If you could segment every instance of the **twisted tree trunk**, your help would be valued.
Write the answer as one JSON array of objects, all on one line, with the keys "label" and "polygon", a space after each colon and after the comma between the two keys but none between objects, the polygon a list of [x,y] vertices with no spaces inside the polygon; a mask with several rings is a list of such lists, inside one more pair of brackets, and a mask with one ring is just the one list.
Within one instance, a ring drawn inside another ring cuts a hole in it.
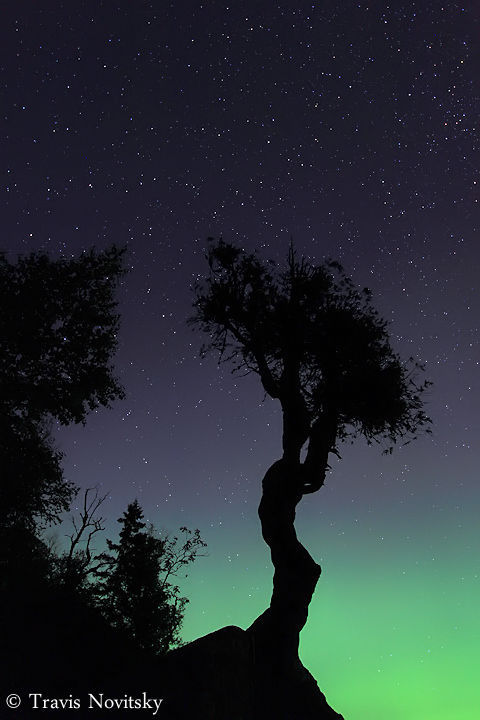
[{"label": "twisted tree trunk", "polygon": [[299,635],[307,620],[309,604],[322,570],[298,539],[294,527],[295,509],[303,494],[302,466],[298,464],[292,465],[283,459],[273,464],[267,472],[263,481],[263,492],[259,510],[263,538],[270,548],[274,568],[273,589],[270,607],[247,629],[253,640],[257,678],[256,699],[257,717],[278,719],[341,718],[327,704],[314,679],[301,663],[298,655]]}]

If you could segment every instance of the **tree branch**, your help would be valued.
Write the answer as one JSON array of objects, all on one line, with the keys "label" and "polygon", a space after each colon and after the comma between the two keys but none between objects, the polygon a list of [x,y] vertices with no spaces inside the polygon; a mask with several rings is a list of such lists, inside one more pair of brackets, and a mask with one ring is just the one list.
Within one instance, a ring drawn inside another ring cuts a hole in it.
[{"label": "tree branch", "polygon": [[[101,517],[97,518],[94,516],[108,495],[99,496],[98,487],[86,489],[84,494],[83,503],[83,509],[79,517],[80,522],[79,526],[73,516],[72,522],[75,532],[68,536],[70,539],[70,546],[67,558],[69,564],[72,560],[74,553],[88,528],[92,528],[88,534],[85,551],[87,560],[86,565],[89,563],[91,558],[90,545],[92,538],[95,534],[105,529],[103,523],[105,518]],[[94,492],[92,499],[89,502],[89,493]]]}]

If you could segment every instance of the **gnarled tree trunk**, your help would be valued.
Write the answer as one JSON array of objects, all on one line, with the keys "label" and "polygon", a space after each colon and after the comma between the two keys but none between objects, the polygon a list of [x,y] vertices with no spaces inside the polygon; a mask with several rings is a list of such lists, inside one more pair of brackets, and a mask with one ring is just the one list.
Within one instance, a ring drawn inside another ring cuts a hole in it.
[{"label": "gnarled tree trunk", "polygon": [[266,718],[303,720],[341,717],[328,706],[314,679],[301,663],[298,655],[299,635],[307,620],[309,604],[322,570],[297,538],[294,525],[296,507],[303,494],[302,465],[281,460],[273,464],[267,472],[263,481],[263,492],[259,510],[263,538],[270,548],[274,567],[273,590],[270,606],[250,627],[247,632],[251,634],[255,653],[257,718]]}]

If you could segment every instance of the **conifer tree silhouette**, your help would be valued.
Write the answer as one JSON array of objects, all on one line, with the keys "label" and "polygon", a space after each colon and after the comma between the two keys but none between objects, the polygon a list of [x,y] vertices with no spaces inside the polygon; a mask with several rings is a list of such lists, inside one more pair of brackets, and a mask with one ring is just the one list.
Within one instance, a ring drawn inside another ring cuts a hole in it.
[{"label": "conifer tree silhouette", "polygon": [[129,504],[119,521],[122,526],[118,543],[107,540],[109,552],[104,553],[96,558],[100,568],[97,572],[99,582],[95,591],[97,606],[111,625],[122,630],[140,646],[149,651],[160,655],[180,643],[179,632],[187,599],[181,596],[179,587],[170,582],[179,571],[194,561],[206,545],[201,539],[198,530],[191,531],[186,528],[181,528],[185,538],[183,545],[178,545],[178,537],[158,537],[151,525],[147,527],[142,509],[137,500]]}]

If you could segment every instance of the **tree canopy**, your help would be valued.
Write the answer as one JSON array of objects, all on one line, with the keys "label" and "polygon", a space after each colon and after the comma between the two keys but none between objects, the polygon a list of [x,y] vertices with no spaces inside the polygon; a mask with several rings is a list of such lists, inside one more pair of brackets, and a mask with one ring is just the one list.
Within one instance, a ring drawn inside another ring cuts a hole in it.
[{"label": "tree canopy", "polygon": [[210,337],[202,352],[212,350],[218,353],[220,361],[231,361],[237,370],[258,373],[266,394],[280,401],[283,412],[283,450],[285,460],[299,463],[301,448],[309,441],[304,468],[308,474],[303,492],[315,490],[321,485],[330,450],[338,453],[336,442],[362,434],[369,441],[385,441],[389,449],[400,439],[406,440],[428,425],[429,420],[423,410],[422,394],[429,382],[418,382],[420,366],[411,360],[403,361],[391,346],[387,324],[373,307],[368,289],[358,290],[339,263],[330,260],[316,266],[298,257],[291,246],[285,267],[281,268],[220,239],[210,243],[207,255],[209,274],[204,281],[196,285],[193,321]]},{"label": "tree canopy", "polygon": [[38,523],[48,524],[57,520],[61,512],[67,509],[75,490],[74,486],[63,478],[60,453],[54,448],[50,432],[50,422],[84,422],[89,411],[101,406],[109,406],[114,399],[123,397],[123,389],[114,374],[112,359],[116,347],[119,320],[114,293],[119,280],[125,271],[123,265],[124,250],[114,247],[101,252],[84,252],[77,258],[50,259],[44,252],[21,256],[13,263],[0,253],[0,431],[0,465],[2,469],[0,492],[3,525],[22,524],[31,529]]},{"label": "tree canopy", "polygon": [[78,258],[61,258],[53,260],[41,252],[19,257],[17,262],[11,263],[0,253],[0,300],[2,311],[0,318],[0,394],[3,411],[33,418],[49,415],[62,423],[83,422],[89,410],[108,405],[124,393],[113,372],[112,357],[116,346],[119,317],[116,313],[115,287],[124,272],[123,263],[124,250],[114,246],[102,252],[91,251],[82,253]]}]

